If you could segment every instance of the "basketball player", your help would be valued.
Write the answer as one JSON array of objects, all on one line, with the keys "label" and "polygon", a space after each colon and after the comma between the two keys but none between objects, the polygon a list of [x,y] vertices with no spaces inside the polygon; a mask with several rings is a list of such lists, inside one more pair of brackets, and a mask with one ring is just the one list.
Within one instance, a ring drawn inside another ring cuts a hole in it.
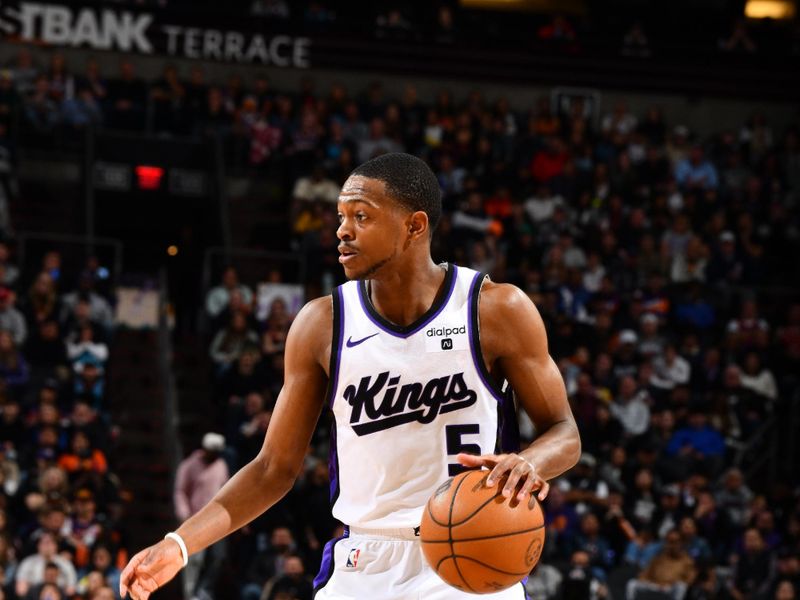
[{"label": "basketball player", "polygon": [[[488,485],[495,485],[507,473],[503,494],[544,500],[550,480],[575,465],[580,453],[580,441],[560,373],[548,353],[545,329],[537,310],[525,294],[513,286],[491,282],[482,274],[450,264],[436,265],[430,257],[430,239],[442,211],[438,181],[424,161],[404,153],[380,155],[357,168],[345,182],[338,201],[340,261],[350,281],[304,307],[296,317],[286,342],[284,383],[259,456],[240,470],[203,509],[158,543],[135,555],[121,575],[120,592],[144,600],[180,570],[188,554],[200,551],[254,519],[286,494],[300,471],[316,422],[326,402],[335,414],[330,467],[333,515],[346,525],[344,537],[329,542],[324,551],[322,568],[315,582],[315,600],[357,599],[372,600],[462,599],[474,597],[445,584],[425,562],[420,549],[418,527],[425,502],[441,482],[464,468],[489,467]],[[513,396],[535,423],[537,438],[528,449],[513,448],[516,424]],[[524,599],[521,585],[484,597],[497,600]]]}]

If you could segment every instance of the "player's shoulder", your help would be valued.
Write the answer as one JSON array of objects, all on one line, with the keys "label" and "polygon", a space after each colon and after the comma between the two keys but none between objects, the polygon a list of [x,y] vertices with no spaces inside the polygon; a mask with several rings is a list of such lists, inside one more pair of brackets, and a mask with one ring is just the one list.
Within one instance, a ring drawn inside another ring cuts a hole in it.
[{"label": "player's shoulder", "polygon": [[518,287],[512,284],[494,282],[487,278],[483,284],[480,293],[480,302],[479,304],[481,316],[486,312],[502,317],[515,314],[521,311],[536,311],[535,306],[529,296]]},{"label": "player's shoulder", "polygon": [[297,325],[298,328],[316,330],[319,332],[320,328],[332,329],[333,315],[333,300],[331,295],[327,295],[309,301],[300,310],[294,320],[293,325]]},{"label": "player's shoulder", "polygon": [[536,306],[528,295],[515,285],[504,283],[497,283],[487,280],[482,286],[479,304],[479,317],[481,345],[492,354],[502,355],[511,352],[515,352],[531,342],[546,339],[544,325]]},{"label": "player's shoulder", "polygon": [[333,302],[331,294],[311,300],[303,306],[296,316],[292,324],[287,341],[287,345],[300,345],[307,351],[317,356],[324,352],[330,346],[333,324]]}]

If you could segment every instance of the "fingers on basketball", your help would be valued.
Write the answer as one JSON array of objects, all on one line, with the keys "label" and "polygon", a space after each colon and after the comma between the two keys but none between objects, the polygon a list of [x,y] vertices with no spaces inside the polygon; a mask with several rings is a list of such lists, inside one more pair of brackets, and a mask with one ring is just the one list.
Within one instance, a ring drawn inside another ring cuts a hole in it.
[{"label": "fingers on basketball", "polygon": [[496,592],[519,583],[535,566],[539,559],[545,536],[544,517],[541,508],[532,495],[531,502],[521,502],[514,496],[506,499],[500,491],[505,483],[502,479],[497,487],[486,487],[487,472],[474,470],[462,473],[440,486],[428,502],[421,522],[420,535],[423,553],[431,566],[445,582],[465,592],[480,593]]}]

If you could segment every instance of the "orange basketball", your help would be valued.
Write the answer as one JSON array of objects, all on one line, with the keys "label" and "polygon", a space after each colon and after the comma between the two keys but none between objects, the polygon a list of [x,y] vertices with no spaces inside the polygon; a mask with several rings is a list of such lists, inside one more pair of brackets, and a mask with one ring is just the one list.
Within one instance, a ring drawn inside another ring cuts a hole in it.
[{"label": "orange basketball", "polygon": [[493,593],[507,588],[519,582],[529,574],[539,560],[545,538],[544,515],[537,501],[531,509],[527,499],[520,503],[515,496],[506,499],[502,494],[505,478],[490,488],[484,485],[490,471],[473,469],[445,481],[434,493],[427,503],[420,525],[420,538],[424,556],[431,566],[445,582],[462,591],[474,593]]}]

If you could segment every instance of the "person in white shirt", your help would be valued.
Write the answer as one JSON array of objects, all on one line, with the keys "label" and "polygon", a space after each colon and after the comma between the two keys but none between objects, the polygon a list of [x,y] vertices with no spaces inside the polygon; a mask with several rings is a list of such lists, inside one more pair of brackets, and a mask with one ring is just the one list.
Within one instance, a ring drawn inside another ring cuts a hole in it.
[{"label": "person in white shirt", "polygon": [[77,581],[77,577],[75,569],[71,562],[57,554],[58,547],[56,538],[50,533],[46,532],[40,536],[37,545],[37,552],[22,560],[16,573],[15,591],[18,597],[25,597],[31,588],[45,582],[45,567],[51,563],[56,565],[59,570],[57,582],[60,588],[66,591],[68,595],[74,594]]},{"label": "person in white shirt", "polygon": [[772,372],[761,364],[761,360],[759,356],[756,352],[748,352],[745,358],[744,366],[741,370],[740,375],[740,382],[741,386],[752,391],[757,394],[772,401],[776,400],[778,396],[778,390],[775,378]]},{"label": "person in white shirt", "polygon": [[239,283],[238,274],[234,267],[227,267],[223,273],[221,285],[217,286],[210,290],[206,298],[206,310],[209,316],[214,317],[218,316],[228,305],[230,301],[230,295],[233,290],[239,290],[242,296],[242,301],[249,306],[253,300],[253,292],[246,286]]},{"label": "person in white shirt", "polygon": [[627,434],[634,436],[642,434],[648,429],[650,422],[650,409],[645,400],[647,393],[643,390],[639,390],[634,377],[626,376],[620,380],[618,396],[610,406],[611,413],[621,422]]},{"label": "person in white shirt", "polygon": [[652,384],[665,389],[673,389],[675,386],[688,384],[691,374],[691,366],[689,362],[678,353],[674,344],[668,344],[665,349],[664,353],[656,357],[653,362],[654,371],[654,375],[651,379]]}]

